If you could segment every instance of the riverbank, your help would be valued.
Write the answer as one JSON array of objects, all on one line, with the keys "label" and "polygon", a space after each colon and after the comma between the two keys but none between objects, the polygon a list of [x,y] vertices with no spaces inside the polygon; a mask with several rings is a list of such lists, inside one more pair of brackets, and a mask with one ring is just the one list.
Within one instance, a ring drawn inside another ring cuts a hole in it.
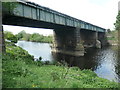
[{"label": "riverbank", "polygon": [[[72,68],[67,67],[67,64],[65,65],[58,63],[50,65],[49,63],[44,64],[43,62],[39,61],[33,61],[33,57],[32,56],[28,54],[28,52],[19,47],[18,47],[13,44],[9,43],[7,44],[6,45],[6,53],[3,57],[2,62],[3,60],[3,69],[2,67],[3,75],[3,88],[118,88],[118,83],[114,82],[101,78],[98,77],[93,71],[89,70],[80,70],[79,68],[75,67],[70,67]],[[47,64],[49,65],[46,65]]]},{"label": "riverbank", "polygon": [[107,39],[110,45],[118,45],[118,31],[116,30],[108,32],[107,33]]}]

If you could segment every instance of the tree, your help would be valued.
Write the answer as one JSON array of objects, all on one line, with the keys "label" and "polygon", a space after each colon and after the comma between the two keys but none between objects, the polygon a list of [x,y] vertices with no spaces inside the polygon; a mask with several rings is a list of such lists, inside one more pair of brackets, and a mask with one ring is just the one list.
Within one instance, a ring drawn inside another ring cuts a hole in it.
[{"label": "tree", "polygon": [[5,39],[10,40],[12,42],[17,43],[17,38],[13,33],[8,31],[4,31],[4,35]]},{"label": "tree", "polygon": [[54,37],[50,36],[44,36],[40,34],[36,33],[30,34],[26,33],[24,30],[22,31],[17,34],[16,35],[19,41],[20,40],[30,41],[37,42],[41,42],[52,43],[52,38]]},{"label": "tree", "polygon": [[16,2],[2,2],[2,7],[5,12],[8,12],[13,13],[13,12],[17,6],[19,4]]},{"label": "tree", "polygon": [[107,29],[107,32],[110,33],[112,31],[109,29]]},{"label": "tree", "polygon": [[24,30],[20,32],[16,35],[18,39],[18,40],[22,39],[26,36],[26,32]]},{"label": "tree", "polygon": [[116,19],[116,23],[114,23],[115,27],[115,30],[119,30],[120,28],[120,11],[119,11],[117,16]]},{"label": "tree", "polygon": [[40,34],[36,33],[34,33],[30,35],[30,41],[37,42],[41,42],[52,43],[52,36],[44,36]]}]

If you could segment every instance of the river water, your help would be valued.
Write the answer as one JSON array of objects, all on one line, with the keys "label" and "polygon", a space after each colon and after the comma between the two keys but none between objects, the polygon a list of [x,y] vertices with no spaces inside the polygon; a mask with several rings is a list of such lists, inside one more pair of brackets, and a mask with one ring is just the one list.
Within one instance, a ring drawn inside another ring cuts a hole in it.
[{"label": "river water", "polygon": [[105,78],[112,81],[120,82],[120,59],[117,57],[119,57],[118,52],[118,47],[116,46],[107,47],[100,49],[91,49],[87,50],[87,52],[84,57],[75,57],[67,55],[59,54],[52,54],[51,51],[50,44],[46,43],[40,43],[24,41],[18,41],[18,43],[16,45],[21,47],[27,51],[29,51],[27,52],[35,57],[33,58],[37,58],[42,57],[42,61],[61,61],[59,62],[63,61],[67,62],[69,66],[76,66],[80,68],[81,69],[90,69],[94,71],[99,77]]}]

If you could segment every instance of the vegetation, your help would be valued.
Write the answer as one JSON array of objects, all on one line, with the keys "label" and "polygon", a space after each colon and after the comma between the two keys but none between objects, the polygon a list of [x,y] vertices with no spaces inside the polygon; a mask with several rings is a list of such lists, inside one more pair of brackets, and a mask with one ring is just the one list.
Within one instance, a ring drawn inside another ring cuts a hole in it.
[{"label": "vegetation", "polygon": [[112,45],[118,45],[118,31],[116,30],[112,31],[107,32],[107,39],[111,46]]},{"label": "vegetation", "polygon": [[118,37],[120,33],[119,31],[120,27],[120,12],[119,10],[117,17],[116,18],[116,22],[114,23],[115,27],[115,30],[111,31],[109,28],[107,31],[107,38],[110,44],[113,45],[118,45],[118,40],[119,42],[118,38],[119,39]]},{"label": "vegetation", "polygon": [[107,33],[108,39],[108,40],[112,40],[117,41],[118,39],[118,31],[114,31],[116,30],[112,31],[111,31]]},{"label": "vegetation", "polygon": [[116,19],[116,23],[114,24],[115,26],[115,30],[119,30],[120,28],[120,11],[119,11],[117,16]]},{"label": "vegetation", "polygon": [[6,43],[6,54],[4,54],[2,58],[3,66],[2,64],[3,78],[3,88],[109,88],[113,89],[114,88],[118,88],[118,83],[112,82],[108,80],[101,78],[98,77],[95,73],[90,70],[80,70],[79,68],[75,67],[68,67],[67,64],[63,65],[60,63],[56,63],[55,65],[51,65],[47,63],[49,65],[47,65],[40,61],[33,61],[33,56],[30,56],[27,51],[23,50],[22,48],[18,47],[11,43]]},{"label": "vegetation", "polygon": [[5,39],[10,40],[10,41],[15,43],[19,40],[23,40],[27,41],[38,42],[51,43],[52,43],[52,38],[54,37],[50,36],[44,36],[37,33],[29,34],[24,31],[22,31],[15,35],[13,33],[8,31],[4,31]]},{"label": "vegetation", "polygon": [[[11,11],[9,13],[13,14],[13,12],[17,6],[19,4],[16,2],[5,2],[7,1],[3,2],[5,1],[2,2],[2,6],[5,12],[6,11]],[[18,0],[16,0],[16,1],[17,1]]]},{"label": "vegetation", "polygon": [[4,31],[4,38],[11,41],[12,42],[16,43],[17,42],[17,38],[13,33],[8,31]]},{"label": "vegetation", "polygon": [[118,44],[120,40],[119,41],[120,38],[117,37],[120,35],[120,11],[119,11],[117,16],[116,17],[116,22],[114,23],[115,27],[115,30],[111,31],[109,28],[107,31],[107,38],[110,44],[113,45],[120,45]]},{"label": "vegetation", "polygon": [[52,36],[44,36],[37,33],[29,34],[24,31],[19,32],[17,35],[16,35],[18,39],[18,40],[22,40],[35,42],[39,42],[52,43]]}]

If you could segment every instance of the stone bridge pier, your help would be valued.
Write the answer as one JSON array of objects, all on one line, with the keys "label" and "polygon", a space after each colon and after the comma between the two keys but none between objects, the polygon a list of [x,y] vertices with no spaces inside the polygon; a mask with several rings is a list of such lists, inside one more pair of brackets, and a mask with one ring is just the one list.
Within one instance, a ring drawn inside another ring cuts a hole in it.
[{"label": "stone bridge pier", "polygon": [[84,56],[84,48],[80,38],[80,28],[75,28],[77,29],[54,29],[54,41],[52,49],[52,52],[66,54],[74,56]]},{"label": "stone bridge pier", "polygon": [[98,33],[95,31],[93,31],[81,29],[80,32],[81,40],[84,47],[84,48],[97,47],[98,37]]},{"label": "stone bridge pier", "polygon": [[60,53],[74,56],[84,56],[85,50],[85,49],[92,48],[100,48],[105,45],[106,45],[107,40],[104,38],[106,37],[105,33],[101,33],[94,31],[86,30],[78,28],[72,29],[74,28],[70,29],[72,28],[66,29],[67,28],[63,28],[61,29],[54,29],[54,39],[52,48],[52,52],[56,53]]},{"label": "stone bridge pier", "polygon": [[101,46],[105,46],[109,44],[107,40],[106,33],[104,32],[98,32],[98,39],[101,43]]}]

